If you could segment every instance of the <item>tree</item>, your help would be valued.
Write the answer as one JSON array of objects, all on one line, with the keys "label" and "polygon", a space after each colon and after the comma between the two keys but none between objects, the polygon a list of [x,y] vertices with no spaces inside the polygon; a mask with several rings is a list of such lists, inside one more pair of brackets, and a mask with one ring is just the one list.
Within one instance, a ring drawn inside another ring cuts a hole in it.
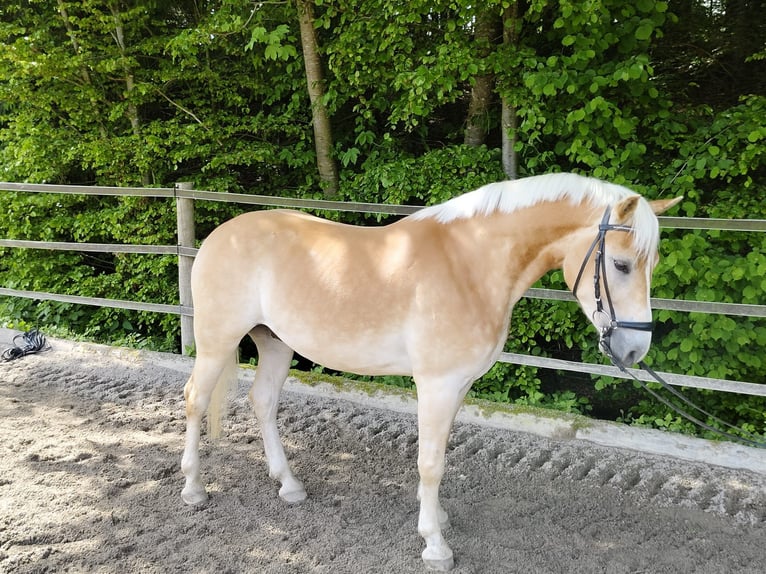
[{"label": "tree", "polygon": [[[124,75],[122,79],[125,85],[126,116],[131,125],[131,130],[137,141],[141,139],[141,119],[137,105],[133,98],[135,87],[135,77],[130,55],[126,42],[126,33],[123,21],[123,13],[119,2],[111,1],[108,6],[113,22],[113,28],[112,35],[119,51],[120,66]],[[141,174],[141,184],[148,187],[152,182],[151,175],[148,170],[143,170]],[[135,19],[137,15],[128,13],[128,18]]]},{"label": "tree", "polygon": [[339,183],[337,166],[333,154],[333,142],[332,131],[327,107],[324,101],[325,95],[324,78],[315,28],[312,0],[296,0],[300,25],[300,31],[308,91],[311,104],[315,145],[317,156],[317,165],[325,195],[332,196],[337,193]]},{"label": "tree", "polygon": [[[488,65],[484,63],[480,72],[474,76],[468,107],[464,140],[464,144],[475,147],[484,144],[491,125],[491,108],[493,97],[494,75]],[[474,39],[478,53],[479,62],[486,62],[494,50],[501,25],[500,17],[496,6],[486,6],[477,10]]]},{"label": "tree", "polygon": [[[501,98],[501,141],[503,170],[507,178],[514,179],[518,176],[518,154],[516,148],[518,136],[517,110],[509,95]],[[521,24],[519,17],[519,1],[515,0],[505,8],[503,15],[503,44],[506,51],[518,52],[519,44],[519,31]]]},{"label": "tree", "polygon": [[664,29],[664,36],[658,39],[652,50],[659,77],[676,102],[685,106],[706,104],[718,110],[737,104],[740,96],[748,94],[766,94],[766,57],[763,39],[766,35],[766,20],[763,16],[766,4],[763,0],[726,0],[713,2],[697,0],[672,0],[669,7],[675,16]]},{"label": "tree", "polygon": [[[258,185],[260,193],[278,193],[310,183],[314,155],[305,149],[310,119],[302,76],[285,71],[298,60],[288,26],[267,29],[276,17],[285,22],[288,14],[282,5],[255,12],[250,2],[139,2],[129,9],[121,3],[46,1],[0,7],[0,180],[141,186],[149,173],[154,184],[171,185],[180,179],[194,179],[197,188],[241,191]],[[43,240],[173,244],[174,215],[164,201],[45,195],[36,196],[4,194],[0,222],[1,236]],[[105,297],[172,302],[176,296],[173,258],[13,250],[4,252],[0,266],[3,286]],[[174,317],[49,303],[8,300],[3,307],[15,316],[62,324],[94,336],[115,337],[126,330],[154,338],[160,346],[173,347]],[[228,207],[200,205],[198,212],[201,237],[232,212]],[[252,33],[256,38],[247,57],[242,54]]]}]

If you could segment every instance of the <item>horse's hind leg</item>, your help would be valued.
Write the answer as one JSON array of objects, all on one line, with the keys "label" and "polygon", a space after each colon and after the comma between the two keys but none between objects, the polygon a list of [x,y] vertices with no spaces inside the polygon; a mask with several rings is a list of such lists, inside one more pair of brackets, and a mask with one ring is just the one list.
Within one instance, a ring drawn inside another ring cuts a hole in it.
[{"label": "horse's hind leg", "polygon": [[[181,467],[186,479],[185,485],[181,495],[183,500],[188,504],[198,504],[207,500],[207,495],[200,474],[199,444],[202,418],[209,406],[212,394],[221,377],[228,367],[236,367],[235,356],[225,353],[220,355],[201,354],[196,358],[192,373],[184,389],[184,394],[186,402],[186,417],[187,421],[185,450],[183,455]],[[233,361],[234,365],[227,365]]]},{"label": "horse's hind leg", "polygon": [[293,355],[293,350],[277,338],[266,327],[257,327],[249,333],[258,348],[258,365],[254,382],[249,395],[260,425],[265,453],[269,469],[269,476],[279,481],[281,485],[279,496],[288,503],[299,503],[307,497],[302,483],[294,475],[286,457],[277,427],[277,413],[280,393],[290,367]]}]

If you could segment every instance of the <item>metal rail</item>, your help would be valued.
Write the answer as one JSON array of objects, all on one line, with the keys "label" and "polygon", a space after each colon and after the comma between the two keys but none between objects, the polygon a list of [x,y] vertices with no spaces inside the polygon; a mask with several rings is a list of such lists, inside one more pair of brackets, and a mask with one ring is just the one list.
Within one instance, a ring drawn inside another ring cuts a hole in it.
[{"label": "metal rail", "polygon": [[[254,205],[316,210],[368,213],[387,215],[410,215],[423,207],[416,206],[292,198],[187,189],[167,188],[102,187],[0,182],[0,191],[10,191],[112,196],[167,197],[183,198]],[[674,229],[694,229],[745,232],[766,232],[766,219],[733,219],[695,218],[659,216],[660,227]]]},{"label": "metal rail", "polygon": [[[260,206],[379,214],[383,215],[406,216],[422,208],[415,206],[300,199],[195,190],[180,185],[173,188],[125,188],[12,183],[0,182],[0,190],[21,192],[78,194],[85,195],[154,197],[240,203]],[[6,239],[0,239],[0,247],[43,249],[74,251],[172,255],[183,257],[195,257],[197,250],[187,245],[140,245],[52,242]],[[170,305],[0,288],[0,295],[134,310],[176,314],[186,318],[194,315],[190,305]],[[652,308],[688,312],[696,312],[760,318],[766,317],[766,305],[758,305],[652,298]],[[511,353],[501,353],[498,361],[535,367],[579,372],[621,378],[629,378],[616,367]],[[744,232],[766,232],[766,220],[720,219],[659,217],[661,227],[675,229],[693,229]],[[660,373],[672,385],[761,396],[766,396],[766,385],[754,383],[666,373]],[[524,295],[530,298],[561,301],[576,301],[571,293],[562,290],[531,288]],[[630,370],[639,379],[649,381],[648,375],[638,370]]]}]

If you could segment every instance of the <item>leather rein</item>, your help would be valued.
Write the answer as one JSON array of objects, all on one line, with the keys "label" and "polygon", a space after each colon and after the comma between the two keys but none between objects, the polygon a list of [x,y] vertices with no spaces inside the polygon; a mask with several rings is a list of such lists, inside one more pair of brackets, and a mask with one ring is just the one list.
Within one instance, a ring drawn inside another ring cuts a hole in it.
[{"label": "leather rein", "polygon": [[[632,227],[624,225],[609,223],[612,208],[608,205],[598,227],[598,232],[585,255],[572,290],[573,295],[577,298],[577,291],[589,260],[595,251],[595,266],[593,280],[596,308],[593,316],[600,315],[608,317],[608,323],[599,330],[599,346],[614,365],[628,375],[657,400],[691,422],[708,431],[721,435],[730,440],[761,448],[766,448],[766,442],[759,440],[755,435],[722,420],[696,405],[668,383],[656,372],[640,360],[637,364],[666,390],[684,404],[694,409],[711,421],[721,426],[737,431],[739,435],[722,430],[704,422],[650,388],[646,383],[638,378],[614,354],[610,345],[611,334],[617,329],[628,329],[653,332],[653,322],[621,321],[617,319],[611,297],[607,279],[606,252],[606,234],[610,231],[632,232]],[[605,312],[602,297],[602,283],[608,311]]]}]

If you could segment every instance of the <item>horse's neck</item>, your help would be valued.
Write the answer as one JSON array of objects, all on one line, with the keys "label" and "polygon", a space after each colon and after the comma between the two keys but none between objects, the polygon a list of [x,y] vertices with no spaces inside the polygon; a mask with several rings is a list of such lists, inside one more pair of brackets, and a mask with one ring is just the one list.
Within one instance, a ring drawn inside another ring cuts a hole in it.
[{"label": "horse's neck", "polygon": [[509,301],[514,304],[531,285],[547,272],[561,267],[573,236],[592,226],[595,215],[593,208],[573,206],[568,200],[543,203],[509,213],[496,213],[486,216],[460,220],[451,223],[454,227],[453,236],[463,238],[459,243],[459,249],[464,250],[463,260],[474,262],[478,261],[485,266],[482,272],[493,281],[499,291],[504,291]]}]

